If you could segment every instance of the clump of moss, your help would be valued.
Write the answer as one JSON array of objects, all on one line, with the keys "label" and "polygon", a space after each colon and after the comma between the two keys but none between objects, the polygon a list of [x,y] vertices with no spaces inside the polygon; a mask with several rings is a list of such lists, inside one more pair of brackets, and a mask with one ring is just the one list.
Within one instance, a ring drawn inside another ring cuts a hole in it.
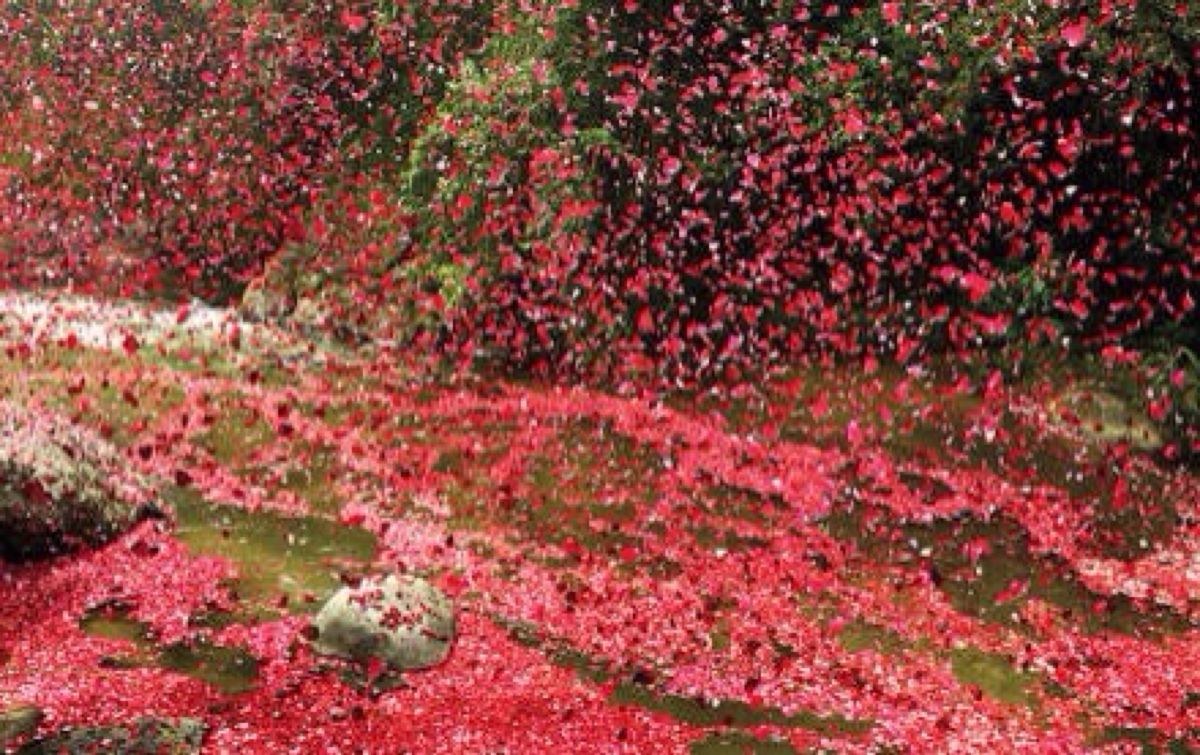
[{"label": "clump of moss", "polygon": [[167,753],[171,755],[183,755],[200,752],[206,726],[202,721],[193,718],[161,719],[142,717],[130,723],[118,723],[96,726],[65,728],[27,744],[19,751],[26,753],[92,752]]},{"label": "clump of moss", "polygon": [[80,546],[97,545],[108,540],[145,516],[160,513],[151,484],[133,470],[121,451],[96,433],[44,409],[26,409],[0,399],[0,559],[22,560],[60,553]]}]

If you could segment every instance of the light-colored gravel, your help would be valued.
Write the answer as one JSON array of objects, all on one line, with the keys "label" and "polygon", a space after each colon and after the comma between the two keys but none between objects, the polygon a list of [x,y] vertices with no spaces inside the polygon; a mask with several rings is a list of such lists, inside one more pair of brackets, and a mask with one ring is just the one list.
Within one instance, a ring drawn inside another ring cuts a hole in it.
[{"label": "light-colored gravel", "polygon": [[117,351],[160,345],[170,348],[221,352],[227,355],[300,357],[320,362],[322,354],[307,339],[276,326],[249,322],[239,317],[236,310],[212,307],[198,301],[172,308],[125,301],[110,301],[51,292],[10,292],[0,292],[0,343],[25,344],[33,348],[56,344]]},{"label": "light-colored gravel", "polygon": [[227,340],[235,330],[245,328],[230,311],[210,307],[199,302],[184,306],[176,310],[156,309],[128,302],[110,302],[75,296],[48,295],[43,293],[0,292],[0,327],[7,337],[25,339],[32,343],[64,340],[73,337],[81,345],[95,348],[112,349],[124,348],[127,336],[132,335],[143,342],[152,343],[165,339],[202,337],[217,340]]}]

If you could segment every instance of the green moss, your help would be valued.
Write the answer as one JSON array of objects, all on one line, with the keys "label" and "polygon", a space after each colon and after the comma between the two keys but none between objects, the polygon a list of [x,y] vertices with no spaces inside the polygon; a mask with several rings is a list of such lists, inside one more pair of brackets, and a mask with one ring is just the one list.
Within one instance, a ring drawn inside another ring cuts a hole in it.
[{"label": "green moss", "polygon": [[971,647],[951,650],[952,669],[956,679],[962,683],[973,685],[992,698],[1012,705],[1031,706],[1036,702],[1031,690],[1038,680],[1037,675],[1017,670],[1007,657]]},{"label": "green moss", "polygon": [[298,448],[296,454],[302,461],[286,467],[273,483],[278,488],[294,493],[306,501],[315,513],[329,515],[337,514],[340,502],[335,483],[338,466],[335,449],[328,446],[313,448]]},{"label": "green moss", "polygon": [[708,550],[735,553],[765,548],[769,545],[769,541],[763,537],[742,535],[733,530],[716,528],[708,525],[692,525],[687,527],[700,547]]},{"label": "green moss", "polygon": [[[642,683],[627,679],[616,682],[608,698],[609,704],[630,706],[667,715],[676,720],[696,727],[713,726],[744,728],[765,725],[808,729],[829,736],[856,737],[872,729],[873,722],[836,715],[821,715],[808,711],[787,713],[777,708],[752,705],[740,700],[703,700],[660,692]],[[528,623],[510,621],[494,615],[492,620],[508,631],[514,640],[526,646],[538,649],[557,665],[575,670],[582,678],[594,683],[609,682],[623,675],[605,661],[591,656],[555,638],[549,637],[536,626]]]},{"label": "green moss", "polygon": [[[984,620],[1024,630],[1016,615],[1024,602],[1036,597],[1064,610],[1064,616],[1088,632],[1115,631],[1138,636],[1184,632],[1190,626],[1184,617],[1163,607],[1141,608],[1122,595],[1103,597],[1089,590],[1060,558],[1031,552],[1028,535],[1019,524],[998,514],[987,521],[970,515],[925,523],[899,522],[893,513],[877,509],[861,500],[843,500],[820,524],[830,535],[853,543],[867,556],[880,562],[911,566],[917,559],[927,559],[935,572],[938,588],[943,591],[957,610]],[[995,597],[1016,580],[1027,588],[1010,602],[996,602]],[[973,561],[965,554],[964,545],[973,542],[986,544],[986,551]],[[1105,606],[1105,611],[1094,610],[1099,603]]]},{"label": "green moss", "polygon": [[38,738],[22,746],[18,751],[24,755],[59,755],[63,753],[155,753],[159,755],[189,755],[200,752],[205,732],[205,725],[202,720],[189,718],[169,719],[139,718],[131,723],[96,726],[71,726]]},{"label": "green moss", "polygon": [[243,648],[220,645],[201,640],[191,643],[174,643],[163,648],[157,656],[156,665],[205,682],[224,694],[235,694],[253,689],[257,680],[258,660]]},{"label": "green moss", "polygon": [[739,520],[756,524],[767,524],[773,521],[776,515],[784,514],[790,509],[781,495],[765,495],[757,491],[728,484],[708,486],[692,498],[691,503],[697,506],[704,512],[705,518],[720,517]]},{"label": "green moss", "polygon": [[848,623],[842,628],[838,635],[838,643],[849,652],[857,652],[869,649],[887,655],[894,655],[912,648],[912,644],[898,633],[880,626],[859,619]]},{"label": "green moss", "polygon": [[1188,737],[1170,738],[1157,729],[1137,727],[1107,727],[1091,741],[1092,746],[1099,747],[1116,744],[1125,744],[1134,746],[1144,755],[1159,755],[1164,752],[1170,755],[1191,755],[1196,752],[1191,742],[1196,730],[1192,729],[1193,735]]},{"label": "green moss", "polygon": [[717,653],[722,653],[730,649],[732,642],[732,634],[729,619],[724,616],[717,616],[712,622],[711,627],[708,632],[710,644],[713,651]]},{"label": "green moss", "polygon": [[702,739],[694,741],[688,748],[691,755],[785,755],[798,752],[790,744],[784,741],[760,738],[744,732],[735,731],[716,732]]},{"label": "green moss", "polygon": [[866,720],[848,718],[838,715],[820,715],[807,711],[788,714],[776,708],[755,706],[739,700],[702,700],[657,692],[641,685],[630,683],[619,683],[609,697],[609,703],[621,705],[634,705],[640,708],[666,714],[679,721],[696,726],[726,726],[744,728],[762,725],[802,728],[830,736],[852,736],[864,734],[872,728],[873,723]]},{"label": "green moss", "polygon": [[102,663],[111,668],[124,669],[144,667],[156,667],[176,672],[205,682],[224,694],[236,694],[253,688],[257,679],[258,660],[242,647],[218,645],[205,640],[173,643],[165,646],[157,646],[148,627],[131,616],[127,607],[109,606],[85,614],[80,621],[81,630],[91,635],[126,641],[133,645],[133,652],[107,657]]},{"label": "green moss", "polygon": [[273,428],[262,418],[240,403],[238,394],[229,394],[221,397],[214,409],[215,421],[207,430],[196,437],[196,443],[212,454],[222,465],[235,468],[244,464],[250,459],[255,451],[265,446],[276,438]]},{"label": "green moss", "polygon": [[294,612],[313,612],[317,607],[316,600],[340,587],[342,573],[364,570],[372,560],[376,546],[375,536],[365,530],[345,526],[321,517],[290,517],[268,512],[255,512],[209,504],[192,490],[171,487],[164,495],[175,509],[177,521],[176,536],[195,552],[227,558],[237,566],[239,575],[233,586],[240,597],[250,602],[252,611],[272,610],[281,605]]},{"label": "green moss", "polygon": [[110,639],[127,641],[140,646],[149,643],[151,639],[146,625],[130,616],[128,608],[121,607],[113,609],[98,609],[87,612],[80,621],[80,628],[89,635]]}]

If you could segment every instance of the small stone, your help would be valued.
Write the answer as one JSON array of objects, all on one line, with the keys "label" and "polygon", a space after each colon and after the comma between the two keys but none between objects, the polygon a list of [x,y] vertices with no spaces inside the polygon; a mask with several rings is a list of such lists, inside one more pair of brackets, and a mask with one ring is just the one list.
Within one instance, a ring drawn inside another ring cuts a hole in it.
[{"label": "small stone", "polygon": [[449,653],[455,633],[455,614],[451,600],[427,581],[416,577],[399,577],[392,575],[382,580],[366,578],[356,587],[344,587],[332,596],[313,620],[317,633],[313,646],[317,652],[360,662],[376,657],[399,670],[427,668],[441,662]]}]

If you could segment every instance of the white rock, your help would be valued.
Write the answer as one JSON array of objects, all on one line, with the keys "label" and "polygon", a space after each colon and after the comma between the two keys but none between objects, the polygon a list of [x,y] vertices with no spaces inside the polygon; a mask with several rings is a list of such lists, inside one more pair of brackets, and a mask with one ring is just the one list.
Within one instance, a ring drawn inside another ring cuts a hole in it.
[{"label": "white rock", "polygon": [[313,646],[317,652],[352,660],[365,660],[374,656],[399,669],[417,669],[430,667],[444,660],[450,650],[455,633],[455,618],[453,605],[449,598],[428,582],[417,577],[399,577],[392,575],[382,580],[366,579],[357,588],[344,587],[332,596],[313,621],[318,634]]}]

